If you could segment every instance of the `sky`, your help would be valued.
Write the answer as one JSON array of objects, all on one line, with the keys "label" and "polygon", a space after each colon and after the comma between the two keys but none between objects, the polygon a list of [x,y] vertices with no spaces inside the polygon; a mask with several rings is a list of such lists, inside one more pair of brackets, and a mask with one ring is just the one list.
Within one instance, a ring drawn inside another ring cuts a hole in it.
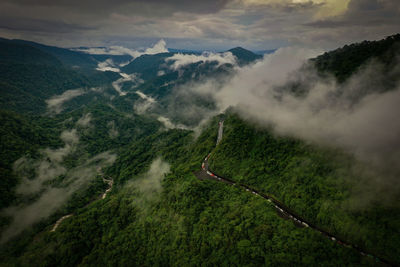
[{"label": "sky", "polygon": [[173,0],[33,0],[0,0],[0,36],[6,38],[15,38],[29,40],[64,47],[88,46],[92,47],[117,45],[132,48],[148,47],[164,38],[168,47],[173,48],[201,50],[223,50],[238,46],[253,50],[260,50],[291,46],[331,49],[350,43],[365,40],[376,40],[400,32],[400,0],[203,0],[195,1]]}]

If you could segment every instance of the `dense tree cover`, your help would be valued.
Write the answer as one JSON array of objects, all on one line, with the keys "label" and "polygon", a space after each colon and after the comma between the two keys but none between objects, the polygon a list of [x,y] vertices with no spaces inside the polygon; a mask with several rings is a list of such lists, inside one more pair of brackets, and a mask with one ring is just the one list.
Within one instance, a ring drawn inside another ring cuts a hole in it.
[{"label": "dense tree cover", "polygon": [[127,145],[133,140],[137,140],[145,136],[150,135],[158,131],[161,123],[150,117],[142,116],[135,114],[126,114],[112,108],[112,107],[101,104],[93,104],[83,109],[75,111],[69,114],[60,115],[60,118],[72,118],[72,120],[66,124],[70,127],[73,127],[77,121],[86,115],[90,116],[90,120],[88,126],[78,126],[78,132],[81,136],[80,139],[88,152],[92,155],[105,151],[118,148]]},{"label": "dense tree cover", "polygon": [[37,49],[54,57],[66,67],[71,68],[77,69],[86,73],[94,70],[97,65],[97,61],[92,55],[68,49],[40,44],[35,42],[15,39],[13,40],[7,40],[8,43],[15,45],[22,45],[26,47],[31,47]]},{"label": "dense tree cover", "polygon": [[61,95],[65,90],[74,89],[91,86],[87,78],[71,70],[67,70],[62,67],[47,65],[43,65],[12,63],[6,63],[0,62],[0,89],[2,94],[1,101],[1,108],[13,110],[17,112],[28,112],[32,114],[38,114],[44,112],[46,107],[45,100],[54,95]]},{"label": "dense tree cover", "polygon": [[[85,71],[86,66],[95,67],[95,60],[104,59],[58,49],[20,41],[24,49],[43,57],[43,64],[35,64],[35,57],[28,63],[19,61],[18,53],[5,53],[14,59],[0,62],[0,107],[18,112],[1,111],[0,208],[15,203],[23,204],[37,199],[39,194],[29,199],[14,198],[13,189],[19,180],[12,171],[12,162],[23,156],[40,160],[42,148],[59,148],[64,146],[59,134],[66,130],[76,129],[79,142],[75,151],[64,159],[63,164],[69,170],[78,166],[91,157],[105,151],[110,151],[118,155],[114,165],[102,171],[114,180],[113,190],[103,201],[100,196],[107,186],[102,180],[102,175],[93,178],[88,185],[77,190],[66,203],[51,215],[0,247],[0,265],[11,266],[131,265],[136,266],[163,265],[219,265],[258,266],[262,265],[345,266],[374,265],[374,260],[362,256],[354,250],[341,246],[308,228],[299,228],[289,221],[279,217],[274,209],[267,201],[239,189],[213,181],[200,181],[194,175],[206,155],[212,150],[211,167],[216,173],[236,180],[273,195],[298,213],[321,227],[392,261],[400,263],[398,252],[400,222],[397,208],[385,208],[378,205],[362,210],[350,209],[348,205],[352,185],[346,182],[351,177],[350,166],[355,160],[339,151],[325,149],[290,138],[276,137],[270,130],[260,129],[243,121],[230,112],[226,117],[224,139],[214,151],[219,117],[213,118],[198,137],[188,130],[165,130],[153,116],[133,113],[133,106],[140,97],[134,91],[139,90],[158,99],[158,114],[173,115],[173,120],[180,116],[167,109],[183,110],[188,103],[173,96],[175,87],[191,81],[199,81],[204,77],[217,77],[230,73],[232,67],[226,64],[215,69],[215,63],[189,65],[180,73],[171,70],[164,75],[159,75],[160,65],[165,63],[166,54],[139,57],[126,66],[126,73],[138,72],[145,81],[137,87],[132,83],[126,83],[127,96],[117,96],[109,83],[119,78],[118,73]],[[140,190],[140,184],[152,161],[160,156],[171,165],[171,170],[161,182],[161,189]],[[45,100],[52,96],[78,87],[85,89],[85,94],[70,100],[59,114],[43,113],[46,109]],[[336,56],[324,63],[325,57],[317,59],[321,71],[334,71],[342,68]],[[210,99],[198,97],[189,103],[214,109],[214,104]],[[339,79],[356,70],[359,64],[343,63],[348,65],[342,73],[335,73]],[[73,217],[66,219],[55,232],[49,232],[58,218],[71,212]],[[244,61],[255,57],[237,47],[233,51]],[[48,186],[62,186],[64,177],[60,175]],[[0,230],[9,223],[5,218],[0,219]],[[21,114],[28,111],[41,116]],[[371,57],[369,49],[363,57]],[[102,87],[95,90],[88,90],[93,86]]]},{"label": "dense tree cover", "polygon": [[70,89],[82,87],[88,85],[88,81],[82,76],[73,71],[66,70],[61,67],[47,65],[41,66],[26,64],[10,64],[0,63],[1,79],[9,84],[17,87],[37,97],[48,97],[55,94],[60,94],[64,91]]},{"label": "dense tree cover", "polygon": [[[64,143],[60,139],[60,135],[62,131],[76,128],[79,138],[79,149],[70,157],[65,159],[67,164],[70,168],[78,166],[83,159],[88,156],[92,156],[105,151],[116,150],[128,144],[132,141],[156,132],[160,128],[160,123],[151,118],[140,116],[133,114],[124,114],[117,111],[108,106],[100,104],[93,104],[89,106],[81,108],[71,112],[65,113],[52,117],[28,117],[8,111],[0,111],[0,173],[1,171],[0,188],[1,192],[0,199],[0,208],[4,208],[15,200],[14,190],[19,180],[13,172],[13,163],[23,156],[34,159],[38,159],[42,157],[39,149],[50,148],[56,148],[63,147]],[[88,125],[81,125],[77,122],[86,116],[88,120]],[[88,198],[94,194],[89,193],[83,197]],[[99,188],[103,189],[104,185]]]},{"label": "dense tree cover", "polygon": [[109,59],[111,59],[113,63],[118,64],[125,64],[129,63],[132,59],[132,56],[130,55],[111,55],[103,54],[105,55],[99,54],[92,54],[91,57],[100,62],[103,62]]},{"label": "dense tree cover", "polygon": [[[350,249],[344,248],[307,228],[298,228],[291,222],[278,217],[273,207],[264,200],[239,189],[212,181],[199,181],[191,171],[198,170],[201,160],[214,146],[217,128],[216,118],[197,140],[193,140],[189,131],[175,130],[157,133],[132,144],[119,158],[118,162],[107,172],[119,181],[111,195],[104,200],[97,200],[88,206],[76,211],[74,216],[64,221],[56,232],[49,232],[51,225],[44,227],[36,234],[25,235],[3,247],[1,259],[6,265],[40,265],[44,266],[57,265],[61,266],[80,265],[125,265],[134,266],[175,265],[193,266],[230,265],[249,266],[291,264],[307,266],[328,265],[326,266],[369,264],[374,263]],[[151,161],[159,155],[171,163],[171,172],[162,179],[162,191],[143,192],[137,189],[136,182],[147,169]]]},{"label": "dense tree cover", "polygon": [[165,63],[166,65],[165,59],[174,55],[174,53],[161,53],[153,55],[142,55],[131,62],[127,65],[120,69],[124,72],[130,74],[137,73],[145,80],[156,77],[158,72]]},{"label": "dense tree cover", "polygon": [[29,118],[7,111],[0,111],[0,194],[0,209],[6,206],[13,201],[14,197],[13,190],[18,181],[12,171],[12,164],[23,155],[29,155],[32,157],[37,157],[37,150],[41,147],[55,147],[61,144],[61,140],[59,138],[59,131],[56,129],[48,129],[44,128],[39,124]]},{"label": "dense tree cover", "polygon": [[19,113],[40,114],[46,111],[46,100],[56,95],[60,95],[68,90],[80,89],[86,92],[85,96],[79,98],[86,100],[80,104],[87,104],[91,102],[95,95],[100,98],[104,99],[108,95],[101,94],[97,91],[90,91],[90,88],[100,87],[110,95],[115,94],[115,90],[110,89],[110,82],[120,78],[119,73],[109,72],[97,72],[86,74],[78,73],[77,71],[60,66],[4,62],[0,62],[0,108],[5,109],[12,110]]},{"label": "dense tree cover", "polygon": [[84,89],[92,87],[105,86],[110,87],[109,83],[121,77],[118,73],[110,72],[102,72],[96,71],[97,61],[88,55],[61,48],[47,46],[27,41],[0,39],[0,108],[11,110],[20,113],[40,114],[46,110],[46,105],[45,100],[55,95],[59,95],[68,90],[80,88]]},{"label": "dense tree cover", "polygon": [[34,47],[22,44],[14,43],[12,41],[5,39],[0,39],[0,62],[4,62],[23,63],[27,64],[50,65],[59,65],[62,63],[54,57],[49,54]]},{"label": "dense tree cover", "polygon": [[398,245],[400,241],[400,226],[399,207],[393,207],[389,208],[379,203],[360,209],[350,207],[349,201],[361,201],[351,197],[351,189],[358,185],[350,182],[359,180],[357,174],[353,172],[351,166],[355,164],[355,159],[337,150],[322,148],[292,138],[275,136],[271,130],[261,129],[245,122],[232,112],[226,117],[224,136],[222,141],[212,154],[210,161],[210,167],[215,173],[253,187],[263,192],[271,194],[308,220],[338,236],[377,254],[396,262],[400,262]]},{"label": "dense tree cover", "polygon": [[375,60],[385,66],[385,68],[390,69],[397,63],[397,57],[400,46],[400,34],[396,34],[379,41],[366,41],[349,45],[345,45],[344,47],[325,53],[311,60],[315,63],[318,70],[322,73],[327,73],[332,74],[337,78],[339,82],[343,82],[361,67],[370,61]]}]

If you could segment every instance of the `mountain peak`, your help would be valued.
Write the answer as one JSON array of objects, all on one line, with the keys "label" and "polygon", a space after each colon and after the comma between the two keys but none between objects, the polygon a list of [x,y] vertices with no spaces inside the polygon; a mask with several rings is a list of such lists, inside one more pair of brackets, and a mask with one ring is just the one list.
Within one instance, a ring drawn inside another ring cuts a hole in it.
[{"label": "mountain peak", "polygon": [[239,64],[240,65],[244,65],[252,62],[261,58],[263,57],[241,47],[236,47],[229,50],[227,51],[230,52],[235,56],[237,57]]},{"label": "mountain peak", "polygon": [[234,52],[247,52],[254,53],[252,52],[251,51],[244,48],[240,46],[239,46],[232,48],[227,51]]}]

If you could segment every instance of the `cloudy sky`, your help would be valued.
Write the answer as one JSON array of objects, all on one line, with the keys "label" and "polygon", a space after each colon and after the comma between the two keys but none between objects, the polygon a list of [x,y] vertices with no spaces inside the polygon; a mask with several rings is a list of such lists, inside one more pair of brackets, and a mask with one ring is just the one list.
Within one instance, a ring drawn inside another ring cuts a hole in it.
[{"label": "cloudy sky", "polygon": [[241,46],[255,50],[271,49],[286,46],[302,46],[329,49],[356,41],[380,39],[392,34],[400,32],[400,0],[202,0],[196,1],[172,0],[0,0],[0,36],[7,38],[21,38],[64,47],[87,46],[103,46],[120,45],[132,48],[147,47],[162,38],[167,41],[167,46],[173,48],[222,50],[237,46]]}]

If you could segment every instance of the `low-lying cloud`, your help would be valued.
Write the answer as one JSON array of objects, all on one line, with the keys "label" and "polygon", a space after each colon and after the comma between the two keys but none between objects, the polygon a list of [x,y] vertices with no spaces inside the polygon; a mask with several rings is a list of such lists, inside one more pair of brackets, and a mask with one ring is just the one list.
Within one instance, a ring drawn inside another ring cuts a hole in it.
[{"label": "low-lying cloud", "polygon": [[[252,66],[241,69],[236,76],[221,88],[215,96],[222,109],[232,105],[237,106],[242,113],[273,125],[276,132],[285,135],[292,135],[311,140],[316,141],[336,144],[350,149],[361,157],[371,159],[372,155],[378,156],[376,160],[388,152],[387,149],[400,147],[400,143],[395,137],[400,133],[400,122],[394,118],[400,111],[396,103],[400,96],[399,86],[391,91],[383,93],[376,83],[383,74],[379,72],[379,68],[372,65],[362,70],[349,79],[345,84],[337,84],[333,78],[321,79],[312,68],[297,71],[313,53],[290,49],[280,49],[275,54],[266,57],[263,61]],[[297,96],[289,90],[284,89],[292,81],[300,81],[306,92],[303,96]],[[372,84],[376,87],[369,89],[368,84]],[[376,76],[370,76],[372,71]]]},{"label": "low-lying cloud", "polygon": [[17,194],[28,197],[34,197],[35,200],[28,203],[23,203],[17,206],[12,206],[0,211],[3,216],[11,217],[11,223],[1,234],[0,243],[4,243],[32,225],[49,216],[62,206],[76,191],[83,188],[99,174],[99,170],[112,165],[116,159],[116,155],[109,152],[104,152],[89,158],[83,158],[77,167],[68,168],[64,161],[66,157],[71,156],[78,148],[79,140],[76,129],[62,131],[61,138],[65,143],[64,147],[57,149],[52,149],[48,148],[41,151],[41,159],[37,160],[24,157],[16,161],[14,165],[14,173],[23,179],[17,188]]},{"label": "low-lying cloud", "polygon": [[143,195],[151,194],[155,192],[159,192],[161,189],[161,182],[164,177],[170,170],[170,165],[166,162],[160,158],[156,158],[151,164],[149,170],[138,179],[133,182],[132,181],[132,185],[140,191]]},{"label": "low-lying cloud", "polygon": [[107,126],[109,129],[108,133],[110,138],[114,139],[115,138],[119,136],[119,133],[116,127],[115,122],[116,121],[111,121],[107,123]]},{"label": "low-lying cloud", "polygon": [[[253,65],[238,69],[237,73],[232,79],[216,88],[215,83],[205,83],[193,90],[212,95],[221,111],[231,106],[235,107],[243,117],[271,127],[280,135],[297,137],[318,144],[339,147],[355,155],[378,176],[377,181],[375,194],[385,192],[387,198],[399,192],[397,184],[400,172],[400,122],[397,117],[400,112],[400,85],[390,90],[384,86],[385,79],[400,76],[400,67],[394,68],[391,73],[386,73],[378,63],[373,62],[361,69],[343,84],[338,84],[334,78],[320,78],[310,63],[306,63],[308,58],[314,57],[319,51],[289,48],[279,50]],[[301,85],[296,89],[292,91],[293,85]]]},{"label": "low-lying cloud", "polygon": [[168,52],[168,50],[166,47],[166,42],[162,39],[161,39],[153,46],[148,48],[139,50],[135,50],[120,46],[115,46],[95,48],[82,48],[76,49],[74,50],[90,54],[99,55],[129,55],[134,59],[141,56],[141,55],[150,54],[148,55],[161,53]]},{"label": "low-lying cloud", "polygon": [[158,194],[162,191],[162,181],[166,174],[170,172],[170,165],[161,158],[156,158],[151,164],[149,170],[145,173],[141,175],[135,180],[128,183],[125,189],[131,192],[134,191],[140,193],[136,195],[134,200],[134,204],[138,206],[142,212],[147,213],[149,204],[155,199],[157,199]]},{"label": "low-lying cloud", "polygon": [[133,87],[132,88],[136,87],[138,84],[143,83],[143,80],[138,77],[135,73],[129,75],[129,74],[124,73],[120,73],[121,77],[122,78],[115,80],[117,81],[112,82],[112,87],[117,91],[120,96],[124,96],[128,93],[123,91],[122,90],[122,84],[127,82],[131,82],[135,84],[131,86]]},{"label": "low-lying cloud", "polygon": [[112,59],[108,59],[102,62],[98,63],[96,70],[106,72],[104,71],[118,72],[119,74],[120,70],[118,67],[115,66],[115,65]]},{"label": "low-lying cloud", "polygon": [[138,90],[135,93],[143,100],[141,101],[136,101],[134,108],[135,112],[139,114],[143,114],[145,113],[154,106],[157,102],[153,97],[149,96]]},{"label": "low-lying cloud", "polygon": [[[14,172],[17,176],[23,179],[15,191],[19,194],[30,194],[39,192],[43,187],[43,183],[44,183],[54,178],[66,173],[66,169],[62,164],[65,157],[71,153],[74,152],[79,141],[76,129],[63,131],[60,138],[65,144],[63,148],[53,149],[47,148],[41,151],[43,158],[41,161],[37,161],[24,157],[17,160],[14,164]],[[32,173],[36,175],[35,179],[31,179]]]},{"label": "low-lying cloud", "polygon": [[182,124],[176,124],[172,122],[171,121],[169,118],[162,116],[160,116],[156,119],[163,124],[166,129],[188,129],[190,128]]},{"label": "low-lying cloud", "polygon": [[231,52],[217,53],[208,52],[204,52],[200,55],[192,54],[187,54],[177,53],[172,56],[165,59],[166,62],[174,61],[170,66],[171,69],[176,70],[187,65],[200,62],[203,63],[215,62],[219,65],[215,66],[218,67],[224,64],[229,64],[236,65],[236,58]]},{"label": "low-lying cloud", "polygon": [[47,100],[46,99],[47,106],[50,112],[53,112],[57,114],[61,112],[63,109],[63,104],[68,101],[78,96],[85,94],[85,91],[81,89],[74,89],[72,90],[68,90],[64,92],[60,95],[56,95]]},{"label": "low-lying cloud", "polygon": [[92,117],[91,113],[87,113],[85,114],[77,121],[77,125],[83,127],[88,127],[92,118]]}]

